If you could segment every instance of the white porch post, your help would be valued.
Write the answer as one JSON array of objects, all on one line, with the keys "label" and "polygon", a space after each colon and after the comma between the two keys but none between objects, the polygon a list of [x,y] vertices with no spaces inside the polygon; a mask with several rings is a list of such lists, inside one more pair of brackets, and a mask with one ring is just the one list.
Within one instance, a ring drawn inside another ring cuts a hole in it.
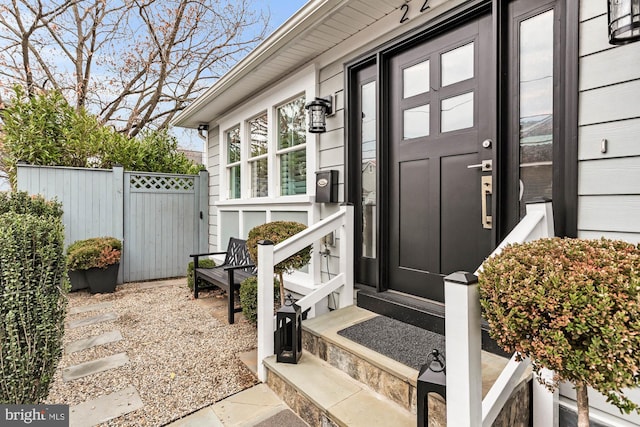
[{"label": "white porch post", "polygon": [[482,390],[481,367],[481,313],[477,285],[477,277],[473,274],[465,272],[456,272],[445,277],[445,326],[446,348],[446,363],[447,425],[459,427],[480,427],[482,423]]},{"label": "white porch post", "polygon": [[[533,404],[533,427],[559,427],[559,392],[557,389],[553,392],[549,391],[546,387],[539,382],[535,374],[532,384]],[[545,381],[551,381],[554,372],[547,369],[542,369],[540,373],[540,378]]]},{"label": "white porch post", "polygon": [[258,342],[257,357],[257,362],[258,377],[260,381],[265,382],[267,378],[266,371],[263,362],[265,358],[274,354],[274,316],[273,312],[274,290],[273,282],[274,278],[274,247],[273,242],[266,240],[258,241],[258,268],[257,323],[258,327],[257,338]]},{"label": "white porch post", "polygon": [[340,272],[345,275],[345,282],[340,293],[339,303],[341,308],[353,305],[354,293],[354,209],[353,205],[345,205],[346,212],[346,216],[343,224],[340,228]]}]

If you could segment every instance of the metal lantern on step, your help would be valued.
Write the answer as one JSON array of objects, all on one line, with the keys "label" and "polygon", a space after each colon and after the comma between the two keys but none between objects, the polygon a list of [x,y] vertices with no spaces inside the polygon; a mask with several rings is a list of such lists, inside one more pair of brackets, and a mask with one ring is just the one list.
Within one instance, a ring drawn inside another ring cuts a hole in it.
[{"label": "metal lantern on step", "polygon": [[302,351],[302,328],[301,330],[302,317],[301,308],[295,303],[290,294],[288,294],[283,305],[276,313],[275,350],[277,362],[291,363],[295,364],[299,361]]},{"label": "metal lantern on step", "polygon": [[427,359],[427,363],[422,366],[419,372],[417,383],[417,403],[418,421],[417,425],[420,427],[427,426],[429,417],[428,412],[428,397],[429,393],[438,393],[444,400],[446,397],[446,372],[445,359],[437,349],[433,349]]},{"label": "metal lantern on step", "polygon": [[609,44],[620,45],[625,44],[640,40],[640,0],[608,0],[608,18],[609,40]]}]

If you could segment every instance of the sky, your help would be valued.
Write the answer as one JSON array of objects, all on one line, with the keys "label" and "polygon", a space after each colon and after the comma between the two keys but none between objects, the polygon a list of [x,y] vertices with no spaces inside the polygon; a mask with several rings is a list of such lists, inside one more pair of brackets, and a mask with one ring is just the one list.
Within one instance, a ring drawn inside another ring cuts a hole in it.
[{"label": "sky", "polygon": [[[254,6],[257,10],[270,11],[269,35],[274,31],[303,6],[309,1],[316,1],[314,0],[255,0]],[[199,138],[195,132],[188,131],[177,129],[173,129],[174,133],[178,139],[181,147],[192,150],[204,151],[203,141]]]}]

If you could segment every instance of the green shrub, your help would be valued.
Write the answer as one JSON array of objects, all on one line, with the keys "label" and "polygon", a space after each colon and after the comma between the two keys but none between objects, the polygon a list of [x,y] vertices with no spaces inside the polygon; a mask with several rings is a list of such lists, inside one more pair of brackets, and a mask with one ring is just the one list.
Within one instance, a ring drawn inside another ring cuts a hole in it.
[{"label": "green shrub", "polygon": [[86,270],[90,268],[106,268],[110,265],[118,263],[121,257],[122,245],[121,241],[112,237],[98,237],[77,241],[71,244],[67,249],[66,265],[69,270]]},{"label": "green shrub", "polygon": [[19,214],[31,214],[37,216],[49,216],[60,219],[63,214],[61,202],[53,201],[46,201],[42,195],[30,195],[25,192],[0,192],[0,214],[11,212]]},{"label": "green shrub", "polygon": [[[277,244],[308,228],[304,224],[292,221],[273,221],[252,228],[249,232],[246,244],[250,255],[256,266],[258,265],[257,248],[257,243],[262,240],[268,240]],[[284,287],[283,274],[292,272],[308,265],[311,259],[312,246],[308,246],[274,266],[274,274],[277,275],[281,284],[280,289],[280,300],[284,300]]]},{"label": "green shrub", "polygon": [[46,396],[62,353],[62,342],[66,305],[66,294],[68,286],[65,267],[63,227],[60,220],[49,216],[39,217],[34,215],[9,212],[0,215],[0,343],[0,376],[0,404],[27,404],[41,402]]},{"label": "green shrub", "polygon": [[[257,323],[257,287],[258,285],[256,277],[249,277],[242,282],[240,288],[240,301],[242,309],[242,313],[249,322],[255,324]],[[278,292],[279,287],[279,283],[277,279],[274,279],[274,297],[276,304],[280,300]]]},{"label": "green shrub", "polygon": [[640,248],[623,241],[567,239],[553,238],[505,247],[502,253],[487,260],[479,277],[479,290],[482,309],[491,327],[491,335],[508,352],[516,352],[531,359],[537,373],[543,367],[553,370],[556,376],[554,381],[569,381],[576,386],[579,407],[589,408],[580,399],[587,399],[586,390],[587,385],[604,394],[607,400],[626,412],[638,409],[638,405],[627,398],[622,389],[640,385],[640,272]]},{"label": "green shrub", "polygon": [[[193,291],[194,287],[193,277],[194,263],[193,261],[189,261],[187,269],[187,284],[190,290]],[[216,266],[214,260],[207,258],[199,258],[198,263],[198,268],[212,268]]]}]

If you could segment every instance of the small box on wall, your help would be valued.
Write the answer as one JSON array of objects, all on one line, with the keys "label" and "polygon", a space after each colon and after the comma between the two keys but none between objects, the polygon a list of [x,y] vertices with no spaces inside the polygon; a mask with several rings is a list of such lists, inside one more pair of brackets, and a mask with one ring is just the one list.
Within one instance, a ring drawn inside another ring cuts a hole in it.
[{"label": "small box on wall", "polygon": [[315,199],[317,203],[338,203],[338,170],[326,170],[322,171],[316,172],[316,194]]}]

